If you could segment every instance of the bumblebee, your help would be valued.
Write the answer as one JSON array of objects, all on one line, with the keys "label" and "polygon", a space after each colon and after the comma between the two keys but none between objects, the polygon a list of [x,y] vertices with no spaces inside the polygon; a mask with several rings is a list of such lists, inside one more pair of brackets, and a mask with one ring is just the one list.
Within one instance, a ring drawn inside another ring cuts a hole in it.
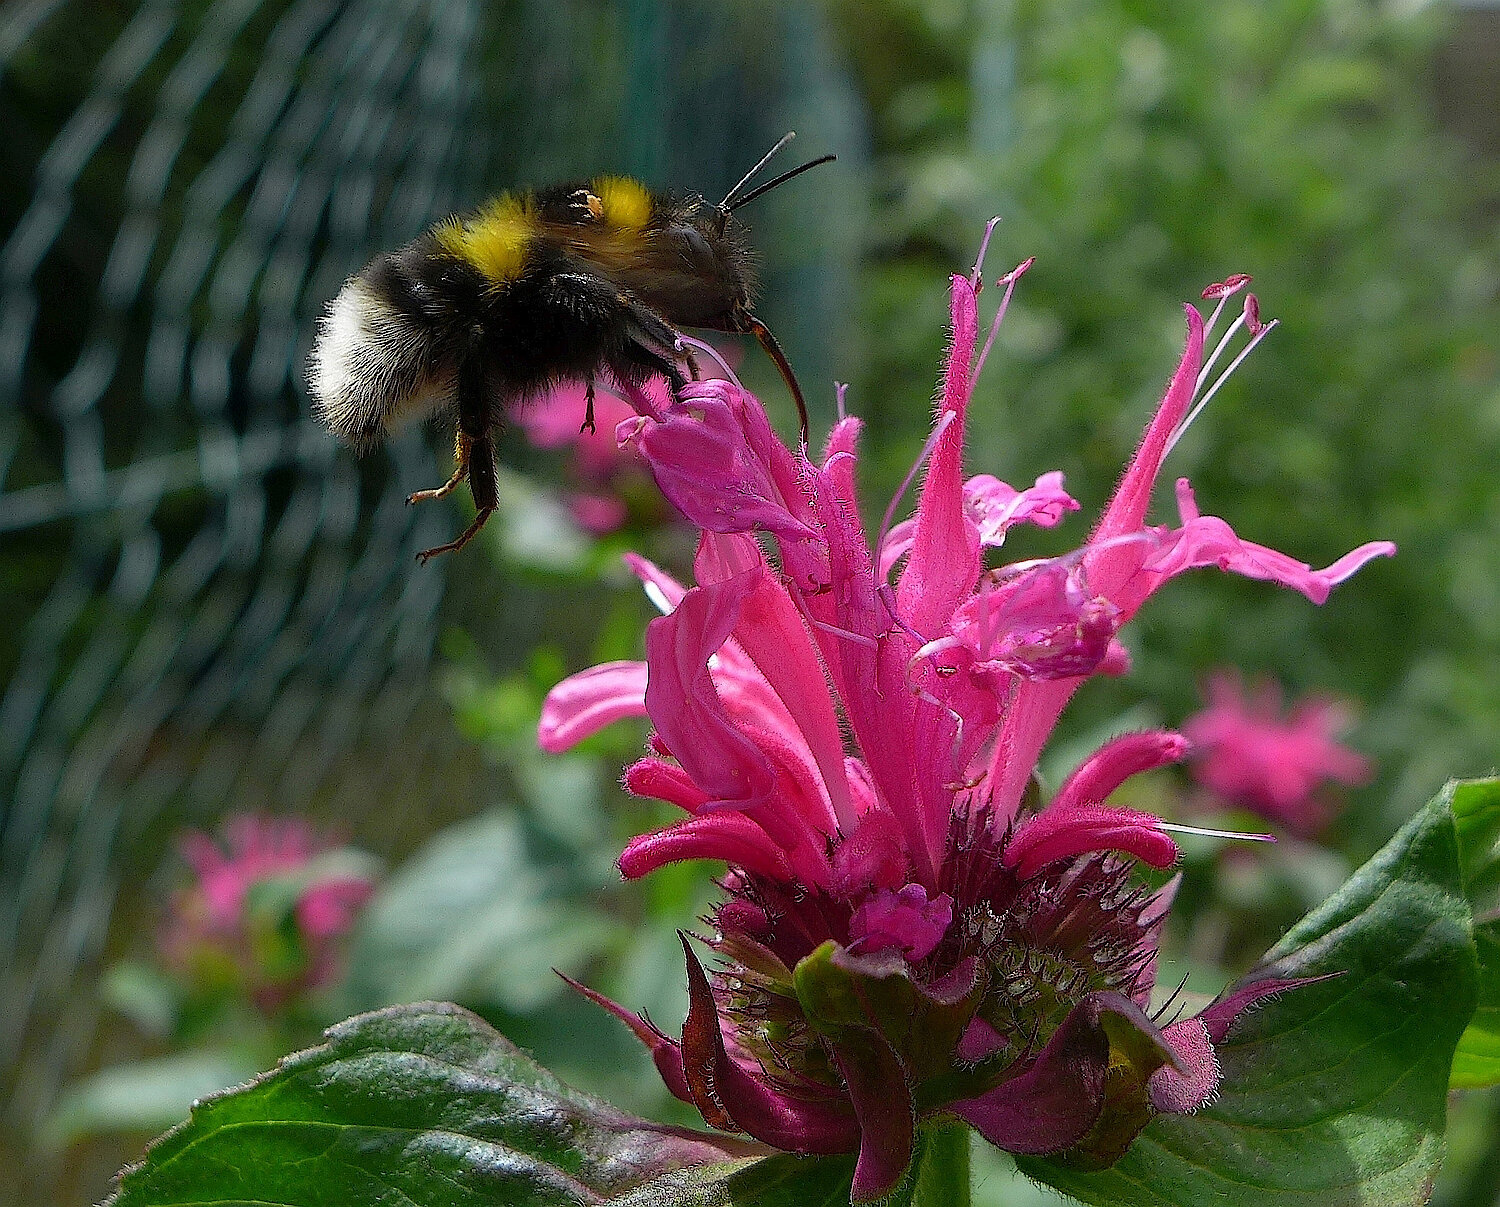
[{"label": "bumblebee", "polygon": [[697,368],[680,338],[679,326],[754,335],[775,362],[792,392],[807,440],[807,409],[794,374],[773,335],[752,312],[754,277],[742,229],[732,216],[735,209],[832,156],[813,160],[745,193],[739,192],[791,137],[789,133],[718,203],[651,191],[631,178],[612,176],[502,195],[471,215],[448,218],[407,246],[380,256],[346,282],[321,319],[310,364],[309,385],[317,415],[343,440],[362,453],[379,444],[395,423],[421,413],[452,409],[457,414],[456,469],[444,485],[409,495],[408,503],[445,497],[467,481],[477,510],[473,522],[455,540],[417,554],[420,562],[463,547],[483,526],[498,504],[494,438],[509,407],[543,395],[565,381],[584,382],[588,401],[582,428],[592,430],[595,380],[604,377],[629,388],[660,374],[677,394]]}]

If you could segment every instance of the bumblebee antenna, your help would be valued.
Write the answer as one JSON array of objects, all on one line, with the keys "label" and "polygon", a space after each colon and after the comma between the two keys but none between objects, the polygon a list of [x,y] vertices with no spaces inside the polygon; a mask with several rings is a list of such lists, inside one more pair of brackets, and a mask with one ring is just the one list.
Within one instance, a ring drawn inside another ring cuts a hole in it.
[{"label": "bumblebee antenna", "polygon": [[745,314],[744,321],[779,370],[791,392],[798,411],[802,444],[805,449],[809,442],[809,421],[805,400],[796,377],[781,347],[767,326],[754,315]]},{"label": "bumblebee antenna", "polygon": [[731,202],[738,190],[742,187],[752,178],[778,153],[790,142],[795,138],[795,131],[788,131],[776,143],[728,192],[718,208],[724,211],[732,208]]},{"label": "bumblebee antenna", "polygon": [[817,166],[836,160],[836,155],[830,153],[809,161],[770,180],[724,206],[725,210],[731,211],[753,200],[768,191],[775,188],[806,171]]}]

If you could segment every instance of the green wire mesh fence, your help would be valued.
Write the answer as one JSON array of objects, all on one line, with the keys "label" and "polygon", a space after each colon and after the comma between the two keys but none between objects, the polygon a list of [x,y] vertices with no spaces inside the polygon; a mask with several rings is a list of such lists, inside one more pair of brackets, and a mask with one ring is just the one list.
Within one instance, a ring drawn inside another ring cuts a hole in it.
[{"label": "green wire mesh fence", "polygon": [[[481,0],[158,0],[108,8],[75,0],[19,0],[0,13],[0,566],[9,616],[0,640],[0,1093],[9,1103],[6,1131],[23,1137],[100,1045],[101,1009],[88,984],[107,956],[115,917],[176,828],[240,809],[301,809],[352,821],[384,815],[419,828],[472,780],[430,679],[438,633],[451,614],[443,563],[417,573],[413,553],[450,535],[452,511],[404,506],[406,493],[435,482],[440,467],[422,431],[406,432],[383,457],[357,464],[308,418],[301,376],[316,314],[346,276],[371,255],[508,182],[605,168],[705,190],[732,181],[798,108],[817,111],[825,140],[849,133],[853,108],[827,63],[815,14],[790,4],[771,22],[698,4],[485,3]],[[848,215],[800,227],[820,270],[786,278],[784,294],[802,314],[826,303],[851,246]]]}]

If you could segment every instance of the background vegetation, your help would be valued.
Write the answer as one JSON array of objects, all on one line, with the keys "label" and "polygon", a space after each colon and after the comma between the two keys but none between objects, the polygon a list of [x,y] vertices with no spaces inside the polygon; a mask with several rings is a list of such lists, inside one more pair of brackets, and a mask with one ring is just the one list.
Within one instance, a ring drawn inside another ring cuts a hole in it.
[{"label": "background vegetation", "polygon": [[[346,1012],[421,996],[451,997],[477,1009],[565,1076],[638,1110],[671,1110],[624,1031],[563,990],[553,965],[674,1026],[684,1007],[673,926],[690,925],[712,891],[703,868],[672,869],[639,886],[616,883],[613,854],[652,818],[612,783],[642,732],[611,732],[568,759],[542,758],[531,739],[542,694],[568,670],[637,652],[648,609],[617,564],[627,547],[687,572],[685,536],[642,495],[624,531],[594,539],[558,503],[568,459],[508,439],[508,519],[485,545],[421,580],[409,555],[460,515],[411,519],[391,501],[440,472],[445,439],[417,434],[358,472],[331,449],[267,468],[254,480],[260,511],[232,530],[246,493],[205,471],[158,495],[141,528],[113,527],[121,509],[35,511],[38,488],[81,499],[80,449],[92,424],[109,473],[173,452],[201,453],[205,429],[299,431],[306,409],[294,364],[321,303],[367,254],[506,184],[614,169],[717,196],[784,127],[799,129],[796,155],[836,149],[841,161],[756,204],[769,316],[827,426],[835,378],[869,425],[865,495],[876,518],[919,451],[945,335],[947,275],[970,264],[986,218],[1000,213],[990,273],[1036,255],[976,395],[972,466],[1017,483],[1058,467],[1090,516],[1111,487],[1181,348],[1180,301],[1236,270],[1254,274],[1264,313],[1284,320],[1173,454],[1204,504],[1242,532],[1319,565],[1366,539],[1391,538],[1401,547],[1315,611],[1299,597],[1206,574],[1173,585],[1134,625],[1135,674],[1081,696],[1062,745],[1129,723],[1178,722],[1196,707],[1202,675],[1221,664],[1351,698],[1363,711],[1354,740],[1380,767],[1320,847],[1289,847],[1248,875],[1194,851],[1175,945],[1198,988],[1242,966],[1450,777],[1491,771],[1500,727],[1500,347],[1500,172],[1481,116],[1500,34],[1480,13],[1350,1],[834,0],[755,7],[646,2],[388,6],[381,17],[411,65],[383,99],[345,118],[342,159],[293,158],[302,193],[276,175],[276,142],[239,146],[244,179],[211,214],[193,207],[244,131],[234,118],[303,5],[202,0],[177,6],[21,5],[0,19],[4,263],[9,399],[1,568],[17,622],[0,641],[8,687],[4,891],[13,930],[14,1092],[0,1192],[25,1203],[98,1197],[112,1168],[140,1147],[89,1072],[188,1047],[257,1065]],[[385,881],[351,940],[344,976],[284,1030],[247,1038],[227,1017],[184,1034],[152,1016],[114,967],[151,962],[152,933],[181,870],[164,851],[173,830],[247,808],[312,814],[386,859]],[[176,669],[175,694],[120,697],[162,704],[139,746],[110,747],[97,781],[67,776],[163,613],[173,640],[215,651]],[[1458,1110],[1443,1204],[1489,1204],[1500,1186],[1485,1099]],[[174,585],[197,536],[239,530],[241,593]],[[399,723],[341,738],[311,721],[278,746],[290,709],[375,711],[393,683],[411,687]],[[328,190],[300,242],[244,237],[283,191],[288,212],[321,170]],[[349,649],[374,649],[382,615],[402,618],[417,636],[389,644],[353,686],[326,633],[366,633]],[[147,131],[179,112],[183,142],[156,195],[135,180]],[[323,650],[327,670],[255,689],[275,633],[300,623],[289,659]],[[131,289],[115,249],[142,213],[163,225]],[[322,50],[342,27],[329,17],[300,42],[292,86],[311,97]],[[180,68],[221,28],[217,75],[189,105]],[[133,532],[150,531],[159,558],[134,595],[123,586]],[[79,393],[100,324],[117,356],[106,389]],[[152,375],[168,328],[188,350],[179,389]],[[257,354],[275,321],[286,327],[287,366],[268,379]],[[454,143],[420,173],[407,169],[424,144],[420,116]],[[101,102],[119,102],[93,152],[68,160]],[[789,418],[775,378],[748,352],[745,375]],[[1022,1203],[1030,1191],[1000,1170],[987,1183],[995,1202]],[[41,214],[58,214],[47,253],[25,274]],[[215,269],[180,287],[192,236]],[[339,189],[370,191],[369,218],[350,220]],[[323,590],[345,592],[323,622],[301,621]],[[61,1028],[38,1003],[89,1002]],[[137,45],[154,10],[162,39],[155,60]],[[1062,547],[1016,534],[1012,554]],[[417,86],[442,68],[453,76],[446,93]],[[234,644],[253,624],[267,625],[265,645]],[[1179,781],[1160,776],[1143,790],[1170,798]],[[323,122],[314,102],[281,121]],[[222,709],[203,703],[227,673]]]}]

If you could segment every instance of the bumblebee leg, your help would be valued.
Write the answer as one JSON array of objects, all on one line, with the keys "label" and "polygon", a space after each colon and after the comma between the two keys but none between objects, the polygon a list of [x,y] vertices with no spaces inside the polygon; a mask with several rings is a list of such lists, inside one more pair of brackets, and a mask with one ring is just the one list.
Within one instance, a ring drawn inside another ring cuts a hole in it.
[{"label": "bumblebee leg", "polygon": [[466,465],[468,482],[477,510],[474,520],[455,540],[420,552],[416,556],[419,563],[425,565],[431,558],[440,554],[459,550],[481,530],[498,505],[498,483],[493,446],[488,436],[470,438]]},{"label": "bumblebee leg", "polygon": [[667,380],[674,399],[679,398],[686,384],[686,380],[677,365],[661,353],[643,343],[632,342],[626,344],[622,352],[622,357],[625,362],[626,376],[630,378],[632,369],[637,376],[659,374]]},{"label": "bumblebee leg", "polygon": [[580,433],[586,431],[592,434],[596,434],[595,415],[595,381],[592,375],[586,379],[586,412],[584,420],[579,429]]},{"label": "bumblebee leg", "polygon": [[667,379],[674,397],[679,397],[686,381],[673,358],[680,356],[687,365],[693,381],[700,378],[698,366],[690,351],[684,347],[680,333],[653,309],[626,295],[620,295],[626,308],[628,340],[623,353],[630,362],[652,373],[658,373]]},{"label": "bumblebee leg", "polygon": [[424,565],[432,558],[443,553],[456,552],[462,548],[479,532],[495,509],[491,507],[479,509],[470,525],[454,540],[419,552],[416,556],[418,563]]},{"label": "bumblebee leg", "polygon": [[701,372],[697,361],[691,349],[685,346],[680,350],[684,360],[688,367],[690,376],[693,381],[701,380]]},{"label": "bumblebee leg", "polygon": [[473,439],[460,429],[457,436],[455,453],[456,469],[448,481],[438,488],[418,491],[409,495],[406,500],[408,505],[445,497],[454,491],[467,475]]}]

